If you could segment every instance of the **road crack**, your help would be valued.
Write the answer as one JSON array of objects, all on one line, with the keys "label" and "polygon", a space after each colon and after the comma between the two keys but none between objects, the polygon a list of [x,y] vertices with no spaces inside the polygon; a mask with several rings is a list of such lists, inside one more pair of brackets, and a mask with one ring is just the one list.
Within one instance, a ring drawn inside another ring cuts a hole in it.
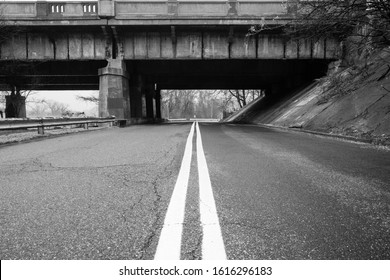
[{"label": "road crack", "polygon": [[[173,173],[173,167],[176,157],[172,156],[170,161],[166,164],[164,166],[163,170],[159,172],[155,178],[152,183],[152,188],[155,198],[153,201],[152,212],[156,215],[151,225],[151,231],[147,237],[145,238],[140,250],[141,252],[140,259],[144,259],[145,255],[149,251],[151,246],[155,239],[160,227],[163,223],[160,221],[164,218],[162,215],[161,210],[161,206],[162,196],[158,189],[158,182],[166,179],[171,177]],[[172,147],[163,154],[160,159],[162,161],[165,159],[169,158],[169,154],[177,147]]]},{"label": "road crack", "polygon": [[183,253],[183,257],[184,259],[193,260],[201,260],[201,248],[203,237],[203,233],[201,230],[200,234],[197,235],[196,242],[192,247],[192,249],[187,251]]},{"label": "road crack", "polygon": [[152,223],[151,227],[152,229],[149,235],[146,237],[144,242],[140,250],[141,252],[140,259],[144,259],[144,257],[146,253],[149,249],[155,237],[159,227],[161,218],[160,203],[162,197],[158,191],[157,184],[157,182],[158,178],[156,178],[153,183],[153,192],[156,198],[153,202],[152,212],[155,213],[155,218]]}]

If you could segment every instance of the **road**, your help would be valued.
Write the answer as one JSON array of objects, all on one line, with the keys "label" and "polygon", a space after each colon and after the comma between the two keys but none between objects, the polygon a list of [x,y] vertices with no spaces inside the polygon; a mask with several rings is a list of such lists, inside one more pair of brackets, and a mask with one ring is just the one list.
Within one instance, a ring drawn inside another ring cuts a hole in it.
[{"label": "road", "polygon": [[166,255],[170,251],[179,259],[390,259],[390,151],[386,149],[323,137],[254,126],[199,123],[199,129],[190,123],[161,125],[144,125],[87,132],[13,145],[0,146],[0,259],[148,259],[173,258]]}]

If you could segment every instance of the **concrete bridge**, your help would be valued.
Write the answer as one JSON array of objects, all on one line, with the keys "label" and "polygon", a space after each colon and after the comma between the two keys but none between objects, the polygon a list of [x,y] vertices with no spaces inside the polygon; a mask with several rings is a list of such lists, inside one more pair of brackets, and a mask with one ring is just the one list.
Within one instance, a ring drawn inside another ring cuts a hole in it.
[{"label": "concrete bridge", "polygon": [[[338,41],[327,39],[314,42],[309,39],[295,41],[287,38],[279,27],[293,18],[295,0],[288,1],[238,0],[145,0],[101,0],[95,1],[65,2],[36,1],[26,2],[10,1],[0,2],[1,21],[14,29],[14,35],[0,44],[0,61],[5,66],[20,61],[29,64],[28,71],[18,74],[21,86],[49,90],[76,89],[100,89],[100,113],[102,117],[113,115],[123,119],[140,120],[160,118],[160,89],[266,89],[270,95],[277,95],[325,74],[329,61],[339,58]],[[256,24],[271,26],[269,30],[255,36],[246,37],[249,27]],[[3,66],[0,70],[0,82],[3,88],[8,87],[8,74]]]}]

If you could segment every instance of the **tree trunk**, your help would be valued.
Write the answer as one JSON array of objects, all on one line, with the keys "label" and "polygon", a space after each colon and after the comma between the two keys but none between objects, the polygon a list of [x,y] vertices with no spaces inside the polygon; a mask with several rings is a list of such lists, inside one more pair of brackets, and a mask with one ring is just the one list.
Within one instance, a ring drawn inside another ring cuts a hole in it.
[{"label": "tree trunk", "polygon": [[6,118],[26,118],[26,97],[22,96],[18,94],[12,94],[7,96],[6,97],[6,106],[5,110]]}]

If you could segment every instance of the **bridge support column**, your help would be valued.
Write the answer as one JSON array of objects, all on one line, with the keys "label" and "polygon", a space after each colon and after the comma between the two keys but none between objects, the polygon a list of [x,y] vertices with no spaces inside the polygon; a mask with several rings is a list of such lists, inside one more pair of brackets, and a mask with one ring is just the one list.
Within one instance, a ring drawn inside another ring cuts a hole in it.
[{"label": "bridge support column", "polygon": [[153,102],[154,94],[154,84],[147,80],[147,77],[143,75],[134,75],[134,79],[131,80],[130,94],[132,114],[131,113],[132,123],[138,123],[149,122],[154,121],[154,106]]},{"label": "bridge support column", "polygon": [[154,121],[155,116],[154,113],[154,98],[155,92],[154,94],[155,89],[154,87],[154,83],[150,82],[148,82],[146,86],[145,96],[146,98],[146,113],[148,121]]},{"label": "bridge support column", "polygon": [[156,112],[156,116],[155,116],[157,120],[161,120],[161,91],[160,89],[156,89],[155,94],[155,102]]},{"label": "bridge support column", "polygon": [[106,117],[114,115],[117,119],[131,119],[129,88],[129,75],[126,69],[125,63],[120,59],[109,59],[107,67],[99,69],[99,117]]},{"label": "bridge support column", "polygon": [[142,116],[141,114],[142,119],[147,119],[147,109],[146,92],[146,87],[144,87],[143,91],[141,93],[141,97],[142,105],[141,110],[142,108]]},{"label": "bridge support column", "polygon": [[131,118],[136,122],[140,121],[142,118],[146,118],[146,113],[143,109],[143,96],[142,96],[145,89],[145,84],[144,77],[141,75],[135,75],[131,82],[130,92],[131,108]]}]

